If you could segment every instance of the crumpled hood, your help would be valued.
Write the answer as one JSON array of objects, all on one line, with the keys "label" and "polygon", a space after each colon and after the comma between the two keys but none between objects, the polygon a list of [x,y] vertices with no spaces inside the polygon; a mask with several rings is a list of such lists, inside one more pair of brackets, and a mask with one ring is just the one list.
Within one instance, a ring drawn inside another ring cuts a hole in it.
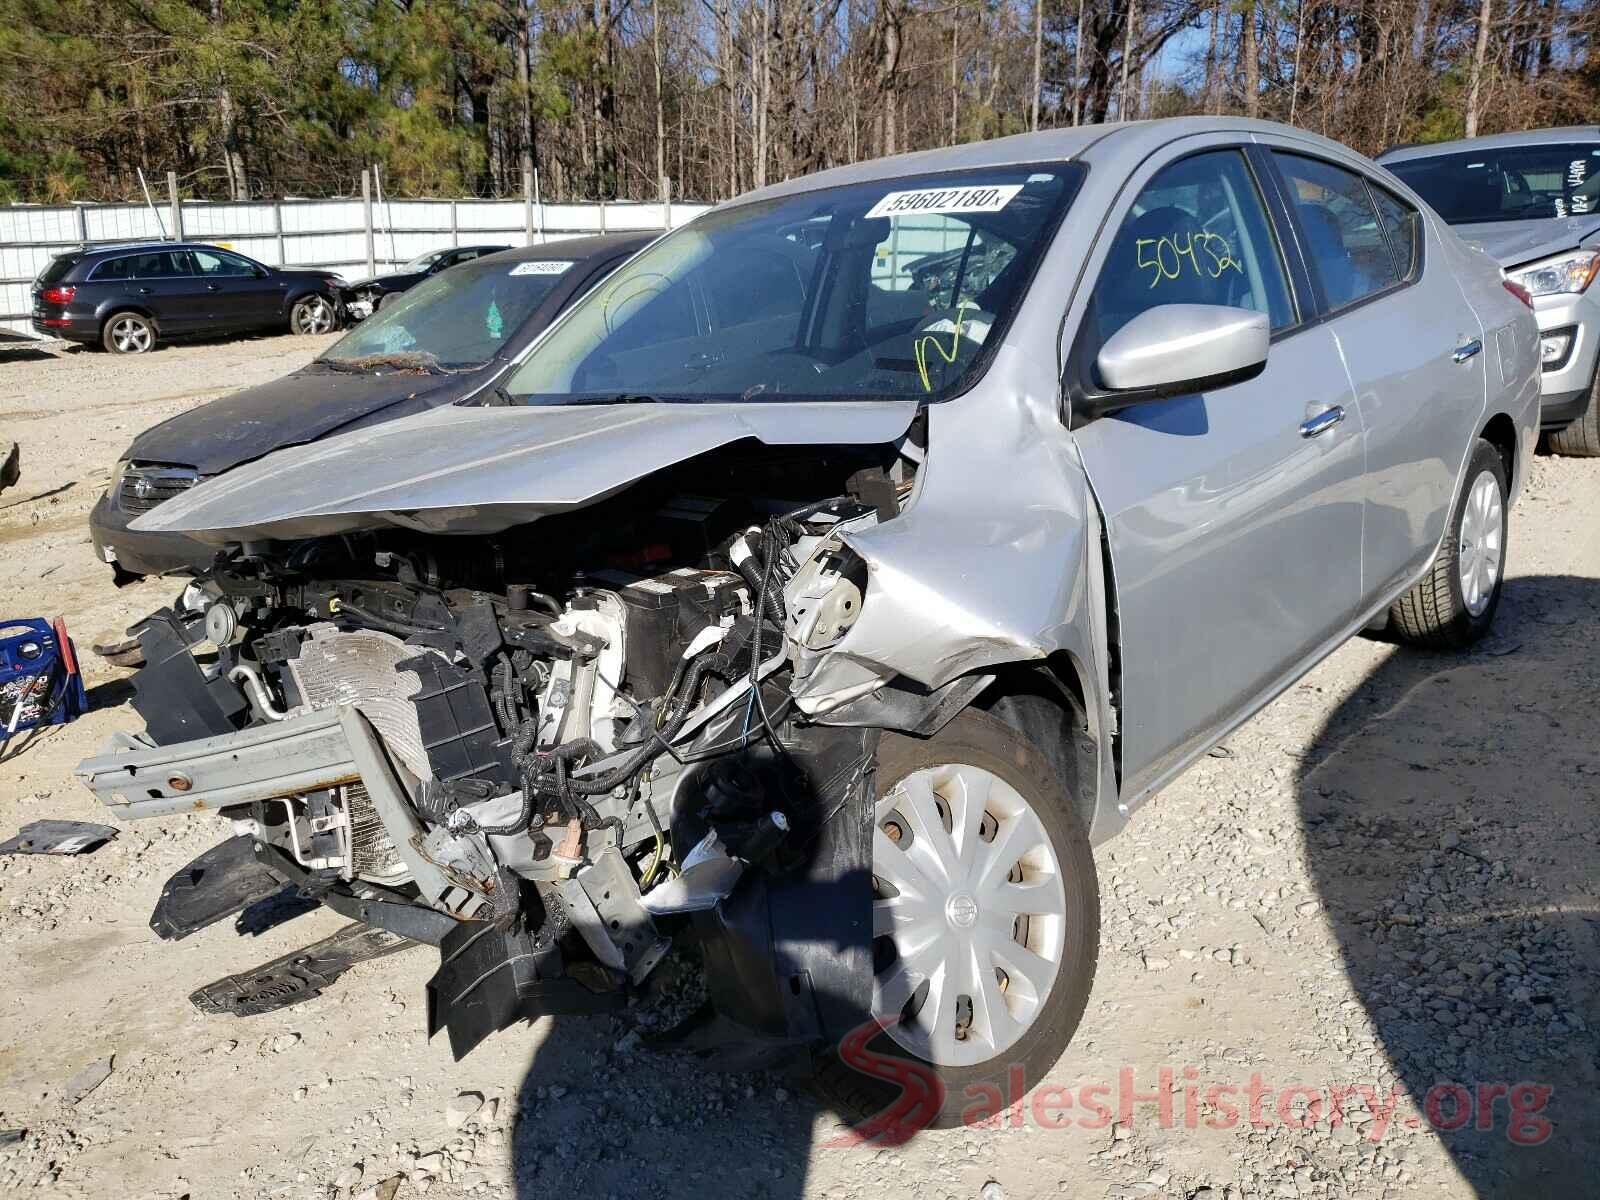
[{"label": "crumpled hood", "polygon": [[1468,244],[1487,253],[1505,268],[1511,268],[1577,247],[1583,239],[1600,230],[1600,216],[1467,224],[1455,226],[1455,232]]},{"label": "crumpled hood", "polygon": [[465,375],[443,376],[391,371],[376,374],[334,373],[315,366],[207,403],[173,417],[138,435],[125,457],[139,461],[194,466],[202,476],[218,474],[283,447],[307,443],[397,403],[447,388],[458,392],[467,379]]},{"label": "crumpled hood", "polygon": [[492,532],[601,499],[654,472],[745,437],[771,444],[880,444],[904,434],[917,410],[916,402],[833,402],[715,404],[638,404],[480,408],[450,406],[275,453],[230,471],[158,506],[131,524],[139,532],[181,532],[218,546],[232,541],[310,537],[390,525],[432,532]]}]

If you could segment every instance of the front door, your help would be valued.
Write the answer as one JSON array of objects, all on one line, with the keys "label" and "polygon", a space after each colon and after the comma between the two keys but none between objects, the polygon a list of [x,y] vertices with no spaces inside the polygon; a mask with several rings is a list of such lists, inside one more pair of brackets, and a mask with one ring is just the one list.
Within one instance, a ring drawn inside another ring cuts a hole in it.
[{"label": "front door", "polygon": [[207,249],[190,251],[211,301],[212,320],[221,328],[253,328],[272,323],[285,314],[283,307],[285,295],[284,288],[276,276],[244,258],[221,249]]},{"label": "front door", "polygon": [[1360,416],[1334,337],[1325,327],[1304,323],[1274,227],[1253,169],[1239,149],[1223,148],[1188,155],[1154,168],[1117,226],[1073,350],[1075,362],[1092,362],[1096,348],[1137,314],[1162,304],[1215,304],[1267,313],[1275,335],[1263,373],[1245,382],[1143,404],[1086,422],[1074,434],[1104,518],[1115,587],[1122,684],[1124,797],[1132,804],[1166,781],[1217,736],[1275,694],[1315,650],[1351,624],[1360,605],[1363,457]]}]

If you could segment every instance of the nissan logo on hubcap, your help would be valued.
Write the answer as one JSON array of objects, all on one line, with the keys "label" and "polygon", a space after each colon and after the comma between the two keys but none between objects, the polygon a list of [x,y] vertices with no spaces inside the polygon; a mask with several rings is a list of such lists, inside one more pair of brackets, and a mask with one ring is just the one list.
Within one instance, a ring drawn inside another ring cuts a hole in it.
[{"label": "nissan logo on hubcap", "polygon": [[953,925],[959,928],[969,928],[974,925],[978,915],[978,906],[974,898],[966,893],[958,893],[951,897],[946,906],[947,917]]}]

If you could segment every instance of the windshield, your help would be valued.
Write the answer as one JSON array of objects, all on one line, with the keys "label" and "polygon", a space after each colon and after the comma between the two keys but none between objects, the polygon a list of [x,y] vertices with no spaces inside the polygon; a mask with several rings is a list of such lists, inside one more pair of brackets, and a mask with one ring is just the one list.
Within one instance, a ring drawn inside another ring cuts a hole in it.
[{"label": "windshield", "polygon": [[641,400],[712,401],[833,399],[944,399],[969,386],[981,372],[1017,308],[1076,186],[1081,168],[1019,166],[909,177],[810,191],[707,214],[638,255],[579,303],[509,380],[505,390],[524,403],[547,404]]},{"label": "windshield", "polygon": [[425,270],[449,252],[448,250],[436,250],[419,255],[400,266],[397,271],[401,273],[411,273]]},{"label": "windshield", "polygon": [[1586,215],[1600,211],[1600,142],[1518,146],[1439,155],[1385,165],[1426,200],[1446,222],[1451,224],[1561,218]]},{"label": "windshield", "polygon": [[431,355],[442,368],[455,369],[482,364],[496,355],[540,303],[550,294],[574,265],[571,261],[480,259],[440,274],[407,291],[369,317],[325,352],[322,359],[337,362],[404,353]]}]

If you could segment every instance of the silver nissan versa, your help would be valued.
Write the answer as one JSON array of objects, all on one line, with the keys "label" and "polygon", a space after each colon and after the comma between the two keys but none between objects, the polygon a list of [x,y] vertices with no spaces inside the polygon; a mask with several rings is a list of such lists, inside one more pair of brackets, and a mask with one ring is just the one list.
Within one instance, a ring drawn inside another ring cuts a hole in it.
[{"label": "silver nissan versa", "polygon": [[1500,597],[1510,512],[1537,436],[1539,333],[1526,297],[1390,175],[1339,145],[1269,123],[1187,119],[1045,133],[870,162],[780,184],[725,204],[645,249],[568,311],[491,397],[278,452],[179,494],[134,523],[205,539],[229,556],[138,627],[147,664],[133,682],[144,731],[121,734],[78,774],[123,819],[218,810],[235,832],[164,891],[153,927],[179,938],[290,882],[356,922],[351,932],[195,993],[207,1012],[258,1012],[316,992],[354,960],[420,941],[440,949],[427,1013],[458,1055],[520,1019],[622,1006],[677,941],[695,948],[708,1006],[678,1032],[681,1044],[724,1064],[806,1063],[849,1105],[871,1104],[884,1080],[921,1080],[937,1121],[954,1121],[975,1088],[1037,1083],[1073,1036],[1094,979],[1099,911],[1092,843],[1112,837],[1143,802],[1355,632],[1384,625],[1402,642],[1458,648],[1486,633]]},{"label": "silver nissan versa", "polygon": [[1550,447],[1564,454],[1600,456],[1600,376],[1600,287],[1590,288],[1600,270],[1600,125],[1514,133],[1394,149],[1378,159],[1416,192],[1470,244],[1485,251],[1501,264],[1508,278],[1530,293],[1541,332],[1542,428],[1550,433]]}]

